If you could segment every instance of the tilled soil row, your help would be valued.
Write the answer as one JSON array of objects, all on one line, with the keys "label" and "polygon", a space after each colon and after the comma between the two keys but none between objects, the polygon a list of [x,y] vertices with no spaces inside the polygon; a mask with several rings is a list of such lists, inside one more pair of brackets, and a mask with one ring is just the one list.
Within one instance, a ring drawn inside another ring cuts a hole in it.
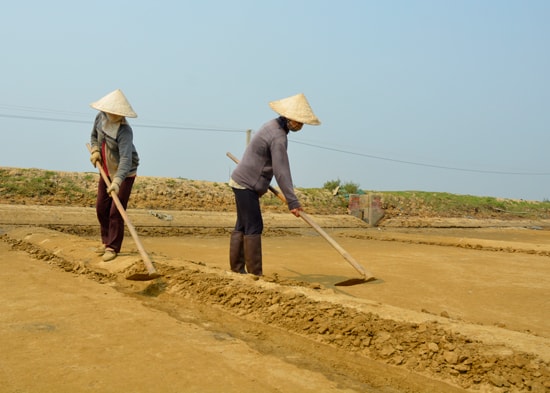
[{"label": "tilled soil row", "polygon": [[[421,238],[404,234],[391,234],[372,232],[359,232],[352,229],[347,230],[343,229],[338,232],[349,238],[365,240],[371,240],[451,247],[480,250],[484,251],[528,254],[546,257],[550,256],[550,246],[545,244],[534,246],[530,244],[506,242],[502,241],[473,239],[462,239],[458,241],[452,238],[442,238],[434,240],[433,238]],[[148,237],[186,236],[190,235],[209,236],[229,236],[232,230],[228,228],[170,227],[149,227],[139,227],[139,234]],[[78,236],[91,237],[97,237],[98,227],[90,225],[44,225],[43,227],[53,230]],[[298,228],[264,228],[263,237],[296,235],[302,231]],[[128,231],[127,236],[131,236]]]},{"label": "tilled soil row", "polygon": [[[229,236],[233,229],[226,228],[218,228],[178,227],[166,227],[140,226],[137,230],[140,236],[154,237],[181,236],[195,235],[204,236]],[[85,237],[97,237],[98,229],[98,225],[82,225],[78,226],[72,225],[43,225],[44,228],[64,233]],[[262,235],[266,237],[273,236],[278,236],[293,235],[300,231],[299,229],[266,228]],[[130,237],[130,233],[126,231],[126,236]]]},{"label": "tilled soil row", "polygon": [[401,242],[405,243],[438,246],[453,247],[480,250],[492,252],[521,253],[542,256],[546,257],[550,255],[550,249],[547,245],[539,246],[539,249],[535,249],[532,244],[520,244],[522,243],[511,244],[511,242],[485,241],[477,239],[462,239],[459,241],[451,238],[434,240],[432,239],[420,239],[417,237],[409,237],[403,234],[396,235],[364,234],[351,233],[346,236],[357,239],[368,240],[373,240],[393,242]]},{"label": "tilled soil row", "polygon": [[[494,347],[455,331],[436,320],[419,323],[412,323],[383,318],[375,313],[324,299],[325,288],[318,284],[304,283],[267,276],[255,281],[252,277],[217,271],[189,261],[176,267],[169,264],[156,264],[165,276],[138,289],[122,278],[135,270],[114,274],[104,274],[85,267],[80,263],[63,259],[33,244],[3,235],[3,240],[9,242],[14,249],[24,250],[35,257],[56,265],[66,271],[85,275],[99,282],[116,282],[121,291],[131,292],[147,301],[154,299],[157,304],[177,303],[177,299],[187,299],[207,307],[217,308],[237,318],[280,329],[292,336],[317,343],[322,346],[344,351],[360,361],[351,369],[335,362],[334,367],[354,374],[349,376],[370,385],[380,383],[373,373],[373,363],[384,365],[386,375],[384,384],[390,384],[403,391],[417,392],[440,391],[445,384],[445,392],[458,388],[474,391],[507,392],[524,391],[545,392],[550,389],[550,365],[532,354],[519,352],[509,348]],[[424,378],[436,382],[417,384],[413,381]],[[408,377],[404,375],[415,375],[417,379]]]}]

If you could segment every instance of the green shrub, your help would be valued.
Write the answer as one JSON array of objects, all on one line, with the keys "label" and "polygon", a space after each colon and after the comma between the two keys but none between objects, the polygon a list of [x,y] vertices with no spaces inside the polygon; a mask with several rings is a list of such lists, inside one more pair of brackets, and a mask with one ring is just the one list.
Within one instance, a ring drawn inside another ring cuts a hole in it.
[{"label": "green shrub", "polygon": [[341,187],[341,189],[344,193],[349,194],[356,194],[360,193],[360,191],[359,184],[351,182],[345,182]]},{"label": "green shrub", "polygon": [[336,179],[338,180],[330,180],[325,182],[323,186],[323,188],[328,190],[331,191],[332,191],[339,186],[340,186],[341,182],[340,179]]}]

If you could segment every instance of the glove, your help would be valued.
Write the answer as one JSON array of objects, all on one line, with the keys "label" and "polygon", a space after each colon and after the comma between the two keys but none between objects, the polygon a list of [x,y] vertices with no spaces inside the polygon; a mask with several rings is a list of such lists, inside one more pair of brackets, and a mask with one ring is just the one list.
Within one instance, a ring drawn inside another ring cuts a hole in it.
[{"label": "glove", "polygon": [[107,189],[107,192],[110,196],[112,192],[114,192],[118,195],[120,189],[120,185],[122,181],[120,178],[114,178],[110,185]]},{"label": "glove", "polygon": [[90,160],[93,166],[96,167],[96,163],[99,162],[101,163],[101,155],[98,149],[96,147],[92,152],[90,158]]}]

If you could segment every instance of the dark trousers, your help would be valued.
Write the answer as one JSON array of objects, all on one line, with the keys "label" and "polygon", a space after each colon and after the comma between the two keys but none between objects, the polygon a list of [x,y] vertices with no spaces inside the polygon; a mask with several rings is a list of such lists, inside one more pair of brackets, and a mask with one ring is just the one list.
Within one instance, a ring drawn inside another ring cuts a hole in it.
[{"label": "dark trousers", "polygon": [[235,231],[243,232],[246,235],[253,235],[262,234],[263,228],[263,221],[260,207],[259,196],[257,192],[246,189],[239,189],[233,188],[235,196],[237,215],[237,220],[235,226]]},{"label": "dark trousers", "polygon": [[260,206],[258,193],[250,190],[233,188],[237,210],[237,219],[234,230],[232,233],[230,243],[230,266],[232,271],[239,273],[243,273],[247,272],[259,276],[263,275],[262,258],[261,236],[263,229],[263,221]]},{"label": "dark trousers", "polygon": [[[100,224],[102,243],[107,247],[113,249],[116,253],[120,252],[124,236],[125,225],[124,220],[112,198],[107,192],[107,187],[105,181],[100,177],[97,193],[96,208],[97,217]],[[134,183],[135,177],[127,177],[120,186],[118,197],[125,210],[127,207],[131,192]]]}]

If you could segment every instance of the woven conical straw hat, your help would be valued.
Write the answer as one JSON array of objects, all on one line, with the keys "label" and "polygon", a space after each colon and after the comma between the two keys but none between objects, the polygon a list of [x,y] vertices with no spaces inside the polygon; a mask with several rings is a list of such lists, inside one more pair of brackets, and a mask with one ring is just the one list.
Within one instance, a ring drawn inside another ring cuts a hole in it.
[{"label": "woven conical straw hat", "polygon": [[95,109],[100,111],[131,118],[136,118],[137,116],[130,104],[121,90],[117,89],[97,101],[90,104],[91,107]]},{"label": "woven conical straw hat", "polygon": [[279,100],[270,102],[269,105],[274,111],[288,119],[302,123],[312,125],[320,125],[321,123],[312,110],[304,94],[301,93],[296,95]]}]

